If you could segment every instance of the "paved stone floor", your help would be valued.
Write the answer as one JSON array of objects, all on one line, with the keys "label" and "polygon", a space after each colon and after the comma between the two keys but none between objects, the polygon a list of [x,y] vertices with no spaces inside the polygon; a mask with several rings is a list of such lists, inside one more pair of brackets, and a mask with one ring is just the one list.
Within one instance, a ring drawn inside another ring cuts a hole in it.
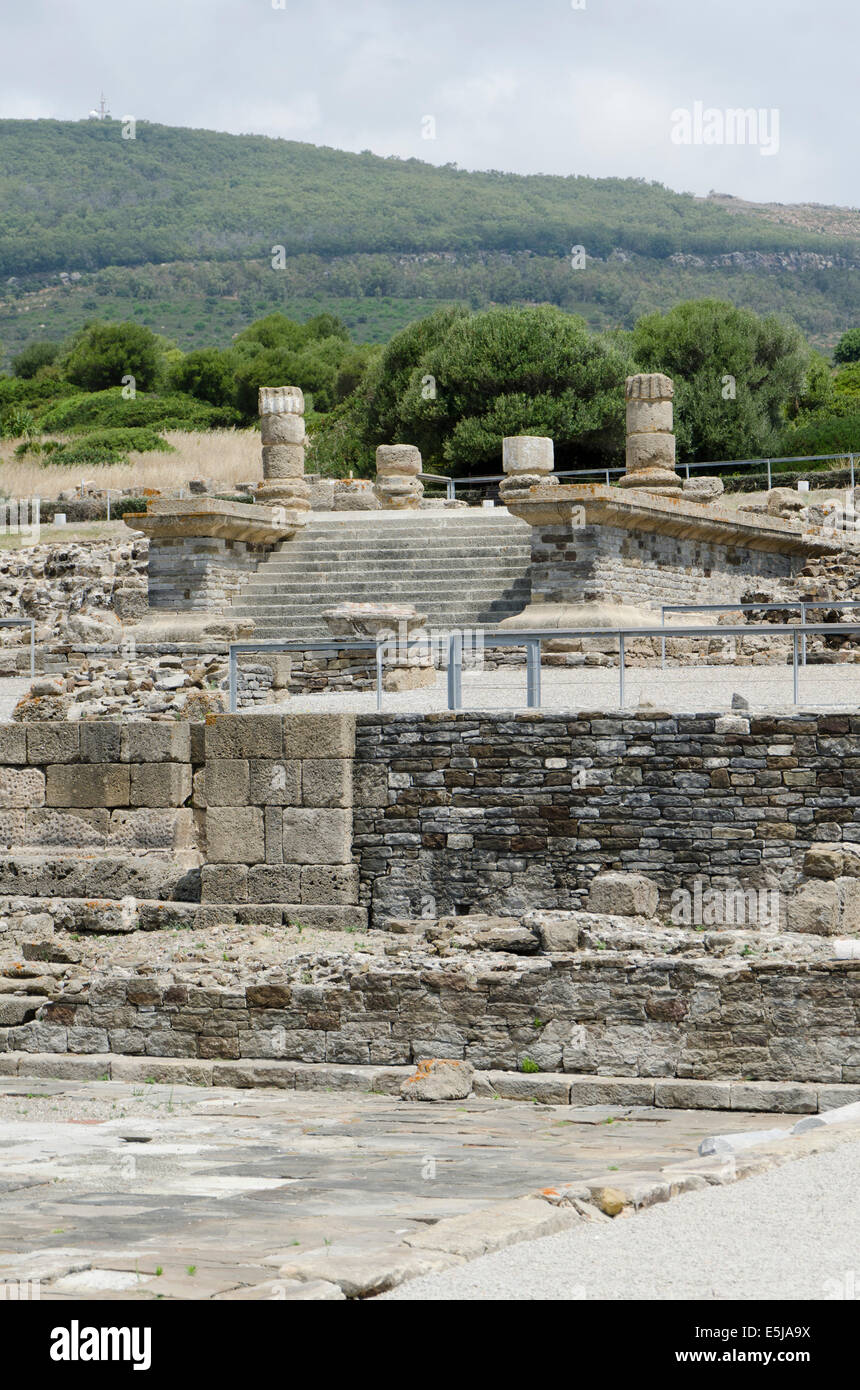
[{"label": "paved stone floor", "polygon": [[790,1129],[795,1116],[607,1107],[583,1109],[480,1099],[431,1105],[411,1104],[389,1096],[315,1091],[278,1092],[0,1078],[0,1283],[39,1279],[41,1298],[174,1299],[283,1297],[273,1286],[282,1265],[299,1257],[368,1256],[443,1218],[492,1208],[493,1204],[613,1169],[642,1172],[693,1155],[700,1139],[709,1133],[776,1127]]}]

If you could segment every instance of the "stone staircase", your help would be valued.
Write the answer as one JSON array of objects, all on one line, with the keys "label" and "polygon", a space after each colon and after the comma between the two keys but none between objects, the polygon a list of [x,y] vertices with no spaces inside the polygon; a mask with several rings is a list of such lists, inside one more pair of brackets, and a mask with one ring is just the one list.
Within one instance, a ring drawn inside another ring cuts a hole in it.
[{"label": "stone staircase", "polygon": [[255,636],[270,640],[315,639],[329,636],[322,611],[343,601],[411,603],[427,615],[432,628],[492,626],[523,609],[530,597],[529,575],[531,528],[501,508],[492,511],[477,508],[464,511],[314,513],[303,535],[281,545],[260,566],[234,602],[232,612],[255,619]]}]

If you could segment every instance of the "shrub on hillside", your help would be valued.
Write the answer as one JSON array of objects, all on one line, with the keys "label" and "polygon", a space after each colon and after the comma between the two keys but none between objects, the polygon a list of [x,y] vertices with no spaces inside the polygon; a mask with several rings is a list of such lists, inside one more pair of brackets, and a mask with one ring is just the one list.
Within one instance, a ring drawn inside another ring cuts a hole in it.
[{"label": "shrub on hillside", "polygon": [[93,467],[106,464],[126,463],[131,452],[175,452],[172,446],[154,430],[141,428],[137,429],[110,429],[95,431],[72,440],[50,454],[51,465]]},{"label": "shrub on hillside", "polygon": [[139,392],[131,399],[123,398],[121,387],[97,392],[76,394],[51,406],[41,417],[41,427],[48,433],[73,433],[95,429],[123,429],[148,428],[160,431],[170,429],[202,431],[233,426],[239,422],[239,413],[228,406],[212,406],[183,394],[156,395]]}]

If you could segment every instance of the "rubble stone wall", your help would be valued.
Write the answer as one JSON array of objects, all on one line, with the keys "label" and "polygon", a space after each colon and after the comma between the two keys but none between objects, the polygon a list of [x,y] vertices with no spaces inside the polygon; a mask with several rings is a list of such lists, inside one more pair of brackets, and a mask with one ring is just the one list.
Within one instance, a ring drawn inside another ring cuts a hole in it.
[{"label": "rubble stone wall", "polygon": [[578,603],[607,600],[658,608],[662,604],[738,602],[754,581],[771,581],[775,601],[790,596],[786,582],[801,570],[805,558],[739,547],[735,549],[660,533],[592,525],[577,528],[563,525],[533,528],[531,577],[532,601]]},{"label": "rubble stone wall", "polygon": [[582,714],[577,717],[461,713],[440,715],[361,715],[357,719],[355,852],[360,868],[361,900],[373,909],[373,918],[444,915],[469,910],[515,914],[529,909],[580,908],[594,874],[611,868],[645,872],[666,895],[699,879],[717,888],[736,885],[792,891],[801,875],[804,853],[813,842],[860,842],[860,717],[814,714],[746,718],[734,715]]},{"label": "rubble stone wall", "polygon": [[529,1060],[542,1070],[594,1075],[860,1083],[860,962],[828,963],[676,961],[670,958],[640,960],[609,953],[584,957],[563,955],[500,966],[498,957],[463,965],[452,961],[360,965],[343,957],[300,967],[292,978],[208,989],[164,976],[114,973],[96,977],[88,987],[40,1005],[33,1021],[0,1030],[0,1052],[120,1053],[150,1057],[280,1059],[358,1064],[404,1064],[428,1057],[464,1058],[478,1068],[517,1071]]}]

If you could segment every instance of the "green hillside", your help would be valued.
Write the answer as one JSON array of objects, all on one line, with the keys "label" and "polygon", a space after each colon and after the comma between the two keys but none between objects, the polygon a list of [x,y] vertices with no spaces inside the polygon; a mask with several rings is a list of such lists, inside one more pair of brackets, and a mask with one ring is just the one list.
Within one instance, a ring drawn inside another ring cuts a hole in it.
[{"label": "green hillside", "polygon": [[[135,140],[123,139],[119,120],[71,122],[0,120],[0,337],[8,357],[34,338],[63,337],[90,318],[135,319],[176,340],[183,348],[227,342],[249,322],[276,309],[303,319],[327,310],[339,313],[358,340],[384,341],[405,324],[443,304],[552,303],[582,314],[593,327],[630,326],[640,314],[705,294],[794,318],[813,341],[828,347],[860,314],[860,241],[840,227],[815,231],[757,209],[739,211],[716,199],[699,199],[642,181],[472,172],[285,141],[137,123]],[[569,254],[575,244],[586,247],[586,269],[573,270]],[[285,247],[285,268],[271,268],[272,247]]]}]

